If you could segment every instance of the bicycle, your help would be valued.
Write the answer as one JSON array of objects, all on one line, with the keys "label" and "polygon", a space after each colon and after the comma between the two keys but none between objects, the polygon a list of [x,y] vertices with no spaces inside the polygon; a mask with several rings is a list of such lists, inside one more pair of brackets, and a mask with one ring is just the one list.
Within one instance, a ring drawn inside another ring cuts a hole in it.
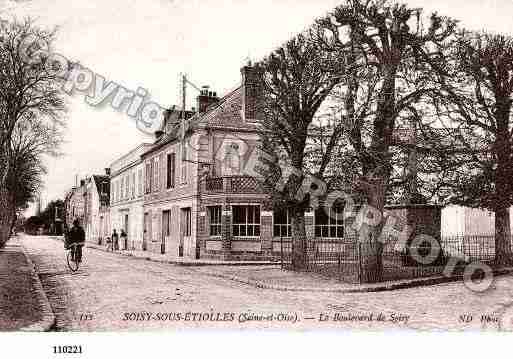
[{"label": "bicycle", "polygon": [[76,250],[78,246],[82,246],[84,244],[77,243],[73,243],[68,246],[67,257],[67,262],[68,266],[72,272],[77,272],[80,266],[80,262],[76,260]]}]

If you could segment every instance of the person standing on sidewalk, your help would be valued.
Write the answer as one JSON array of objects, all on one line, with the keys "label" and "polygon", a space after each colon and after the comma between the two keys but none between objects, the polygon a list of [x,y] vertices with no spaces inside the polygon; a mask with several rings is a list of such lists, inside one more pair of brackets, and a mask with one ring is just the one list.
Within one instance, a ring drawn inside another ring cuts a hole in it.
[{"label": "person standing on sidewalk", "polygon": [[128,250],[128,240],[126,232],[122,228],[120,237],[123,244],[123,248],[124,250]]},{"label": "person standing on sidewalk", "polygon": [[119,236],[116,230],[117,229],[114,229],[111,237],[112,245],[112,250],[115,251],[119,250]]}]

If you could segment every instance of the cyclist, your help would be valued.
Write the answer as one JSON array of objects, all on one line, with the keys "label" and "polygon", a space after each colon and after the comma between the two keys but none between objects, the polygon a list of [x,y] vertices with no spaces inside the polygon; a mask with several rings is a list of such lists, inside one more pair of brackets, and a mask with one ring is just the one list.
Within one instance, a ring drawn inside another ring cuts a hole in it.
[{"label": "cyclist", "polygon": [[78,263],[81,263],[82,259],[82,248],[85,243],[85,233],[83,229],[80,225],[79,219],[74,219],[72,228],[69,230],[67,238],[67,245],[69,246],[72,244],[77,244],[72,251],[72,259]]}]

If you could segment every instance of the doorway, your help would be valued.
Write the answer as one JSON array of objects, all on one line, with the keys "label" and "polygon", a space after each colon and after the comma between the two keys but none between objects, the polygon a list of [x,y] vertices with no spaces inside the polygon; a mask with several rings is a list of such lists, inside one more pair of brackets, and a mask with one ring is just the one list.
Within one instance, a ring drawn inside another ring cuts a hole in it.
[{"label": "doorway", "polygon": [[150,218],[148,213],[145,213],[144,216],[144,220],[143,237],[142,250],[145,251],[147,250],[148,237],[150,234],[151,229],[150,228],[150,222],[149,224]]},{"label": "doorway", "polygon": [[180,237],[179,246],[179,257],[184,257],[184,243],[191,243],[192,227],[191,208],[189,207],[187,208],[182,208],[181,211],[180,233],[181,233]]},{"label": "doorway", "polygon": [[168,210],[162,212],[162,235],[161,250],[161,254],[165,254],[166,252],[166,243],[169,239],[170,233],[170,220],[171,218],[170,211]]},{"label": "doorway", "polygon": [[128,246],[129,225],[129,214],[125,214],[124,216],[123,227],[125,233],[124,242],[124,249],[127,250],[129,249]]}]

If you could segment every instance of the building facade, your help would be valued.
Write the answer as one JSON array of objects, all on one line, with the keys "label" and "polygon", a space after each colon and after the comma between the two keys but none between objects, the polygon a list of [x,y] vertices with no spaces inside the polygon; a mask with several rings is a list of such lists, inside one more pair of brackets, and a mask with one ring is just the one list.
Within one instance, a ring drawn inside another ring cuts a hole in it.
[{"label": "building facade", "polygon": [[74,187],[65,195],[64,208],[65,223],[69,230],[72,225],[74,220],[78,219],[86,234],[86,240],[93,243],[100,243],[109,233],[109,225],[110,183],[108,175],[94,175],[81,180],[79,185]]},{"label": "building facade", "polygon": [[213,257],[226,259],[243,258],[269,258],[272,251],[272,211],[269,205],[269,197],[260,189],[256,180],[245,173],[244,168],[259,141],[256,107],[256,79],[251,66],[242,68],[242,85],[220,99],[207,88],[203,89],[197,99],[199,112],[187,120],[187,132],[181,141],[180,125],[173,127],[168,124],[182,121],[179,114],[168,112],[163,131],[159,133],[153,147],[143,155],[145,174],[145,187],[143,228],[145,249],[160,253],[191,258]]},{"label": "building facade", "polygon": [[[71,192],[69,203],[70,208],[85,219],[88,237],[99,242],[114,230],[127,232],[127,243],[120,242],[120,249],[151,251],[172,257],[201,258],[212,258],[226,260],[267,260],[279,258],[282,250],[289,250],[292,235],[291,216],[287,211],[274,211],[271,198],[261,187],[252,168],[258,158],[259,126],[257,75],[253,67],[247,65],[241,69],[241,85],[221,98],[204,86],[198,97],[198,113],[169,110],[165,113],[163,128],[156,133],[154,143],[140,145],[110,165],[110,207],[97,206],[97,194],[94,190],[94,176],[88,188],[85,183]],[[350,219],[342,218],[343,214],[326,213],[324,208],[307,211],[305,218],[307,239],[321,239],[324,245],[329,246],[331,241],[340,241],[351,233]]]},{"label": "building facade", "polygon": [[66,194],[64,202],[65,212],[65,225],[69,228],[71,227],[74,220],[78,219],[82,225],[85,221],[85,195],[86,191],[85,180],[81,180],[79,185],[74,186],[70,191]]},{"label": "building facade", "polygon": [[84,204],[85,212],[83,225],[86,235],[86,241],[101,245],[109,234],[110,212],[109,208],[110,202],[110,183],[109,172],[107,168],[105,175],[94,175],[85,179]]},{"label": "building facade", "polygon": [[[197,99],[199,112],[186,120],[186,131],[183,138],[179,126],[171,125],[182,122],[178,113],[169,111],[166,116],[163,131],[159,131],[154,146],[142,155],[145,176],[144,193],[143,249],[175,257],[200,258],[213,258],[227,260],[267,260],[279,257],[284,244],[290,251],[291,229],[291,215],[285,211],[273,211],[271,198],[260,186],[251,167],[258,156],[259,131],[258,92],[255,69],[249,65],[241,69],[241,85],[222,98],[217,98],[216,94],[204,87]],[[339,240],[345,237],[349,226],[344,226],[344,219],[327,213],[322,208],[307,212],[305,218],[307,237],[312,238]]]},{"label": "building facade", "polygon": [[110,183],[111,181],[110,194],[111,201],[110,210],[110,224],[109,233],[111,234],[115,228],[119,235],[122,230],[127,234],[127,243],[120,243],[121,248],[143,250],[143,227],[142,229],[143,217],[144,173],[141,156],[145,152],[152,146],[145,143],[138,146],[123,156],[112,163],[110,167]]}]

